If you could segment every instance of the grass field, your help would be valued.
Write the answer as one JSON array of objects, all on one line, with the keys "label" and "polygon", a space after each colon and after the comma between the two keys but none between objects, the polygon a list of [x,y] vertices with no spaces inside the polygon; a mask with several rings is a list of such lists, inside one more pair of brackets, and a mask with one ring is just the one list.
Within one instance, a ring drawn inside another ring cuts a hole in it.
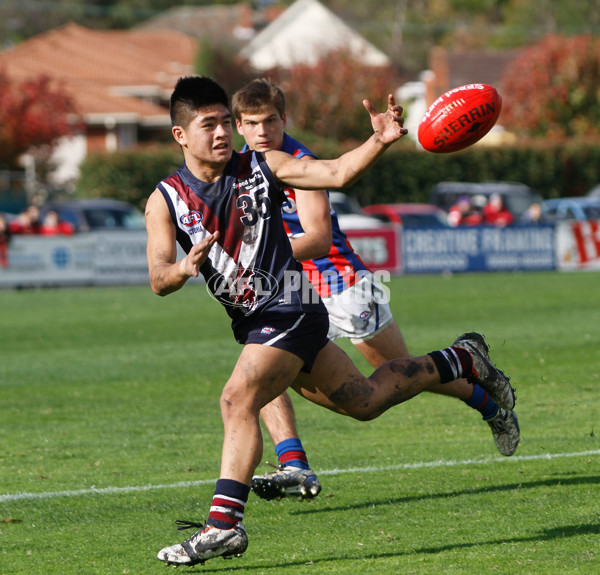
[{"label": "grass field", "polygon": [[[521,273],[395,278],[390,285],[393,311],[414,355],[449,345],[461,332],[475,330],[485,333],[495,362],[510,375],[517,390],[517,407],[523,442],[514,457],[504,458],[497,453],[489,430],[477,413],[458,401],[426,393],[368,423],[354,422],[294,397],[302,440],[324,487],[316,501],[263,501],[251,494],[244,521],[251,543],[244,557],[226,561],[219,558],[186,572],[225,572],[276,575],[299,574],[593,574],[600,572],[600,274]],[[192,533],[175,531],[175,519],[206,520],[219,465],[222,429],[218,405],[220,390],[239,352],[223,310],[198,286],[190,286],[164,299],[141,287],[0,292],[0,574],[148,575],[173,572],[155,558],[159,549]],[[266,437],[264,460],[275,461],[272,442]],[[365,372],[370,371],[351,347],[342,344]]]}]

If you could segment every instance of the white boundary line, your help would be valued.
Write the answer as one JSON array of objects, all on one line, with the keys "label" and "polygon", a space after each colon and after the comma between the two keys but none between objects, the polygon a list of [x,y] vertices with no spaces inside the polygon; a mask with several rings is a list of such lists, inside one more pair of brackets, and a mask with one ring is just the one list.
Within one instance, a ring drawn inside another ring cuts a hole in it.
[{"label": "white boundary line", "polygon": [[[335,475],[349,473],[372,473],[376,472],[426,468],[449,467],[464,465],[474,465],[492,463],[529,461],[537,460],[580,457],[600,455],[600,449],[581,452],[516,456],[458,460],[441,460],[426,462],[407,463],[403,464],[378,467],[374,466],[357,468],[319,470],[318,475]],[[0,503],[24,500],[47,499],[62,497],[71,497],[91,495],[105,495],[148,491],[153,490],[194,487],[204,485],[214,485],[217,479],[211,479],[167,484],[163,484],[139,486],[113,487],[99,488],[92,487],[85,489],[64,491],[33,493],[20,493],[0,495]]]}]

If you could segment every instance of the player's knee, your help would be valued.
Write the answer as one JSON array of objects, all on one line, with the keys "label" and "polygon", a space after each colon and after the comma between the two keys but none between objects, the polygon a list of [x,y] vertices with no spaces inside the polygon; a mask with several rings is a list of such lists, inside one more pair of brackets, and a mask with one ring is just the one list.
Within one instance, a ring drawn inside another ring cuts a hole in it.
[{"label": "player's knee", "polygon": [[235,387],[231,388],[226,386],[223,390],[220,399],[220,407],[223,420],[226,421],[243,419],[245,420],[254,418],[258,419],[261,405],[258,401],[256,397],[249,393],[245,393]]},{"label": "player's knee", "polygon": [[234,418],[248,411],[248,406],[241,395],[224,389],[220,398],[220,406],[223,419]]},{"label": "player's knee", "polygon": [[349,413],[352,418],[362,422],[370,421],[376,418],[379,414],[379,412],[376,412],[371,409],[367,408],[359,408]]}]

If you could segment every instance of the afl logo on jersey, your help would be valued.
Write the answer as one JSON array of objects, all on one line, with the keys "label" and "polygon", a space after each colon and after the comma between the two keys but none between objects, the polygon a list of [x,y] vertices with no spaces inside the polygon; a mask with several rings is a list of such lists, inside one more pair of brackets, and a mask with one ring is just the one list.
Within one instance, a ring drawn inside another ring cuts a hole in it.
[{"label": "afl logo on jersey", "polygon": [[202,221],[203,217],[201,213],[197,211],[189,211],[188,213],[184,214],[180,217],[180,221],[184,226],[189,227],[193,227],[200,224]]}]

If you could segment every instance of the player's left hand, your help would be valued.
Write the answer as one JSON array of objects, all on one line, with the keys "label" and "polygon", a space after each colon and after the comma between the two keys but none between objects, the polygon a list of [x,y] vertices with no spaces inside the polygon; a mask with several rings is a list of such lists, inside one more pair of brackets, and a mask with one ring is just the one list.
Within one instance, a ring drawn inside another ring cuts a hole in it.
[{"label": "player's left hand", "polygon": [[390,144],[396,141],[409,132],[403,127],[404,123],[403,110],[402,106],[396,105],[393,95],[389,93],[388,98],[388,109],[383,113],[378,112],[369,100],[363,100],[363,105],[370,114],[372,126],[375,134],[381,143],[386,144]]}]

